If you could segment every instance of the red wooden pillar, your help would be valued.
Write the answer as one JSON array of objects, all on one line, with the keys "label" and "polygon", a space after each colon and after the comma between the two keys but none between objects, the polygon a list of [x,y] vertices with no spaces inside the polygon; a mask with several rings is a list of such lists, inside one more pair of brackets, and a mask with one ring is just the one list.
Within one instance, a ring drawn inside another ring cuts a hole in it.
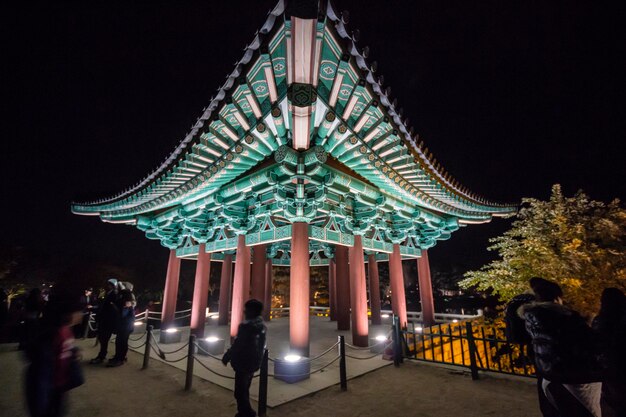
[{"label": "red wooden pillar", "polygon": [[292,226],[291,249],[290,280],[290,347],[292,351],[304,356],[309,356],[309,326],[310,280],[308,224],[303,222],[294,222]]},{"label": "red wooden pillar", "polygon": [[364,347],[368,347],[368,322],[367,293],[365,272],[364,257],[362,242],[362,237],[359,235],[354,235],[354,246],[349,248],[350,276],[350,290],[351,312],[352,336],[352,342],[354,346]]},{"label": "red wooden pillar", "polygon": [[245,235],[238,235],[234,278],[233,282],[231,320],[230,331],[231,337],[235,337],[237,333],[239,325],[243,318],[243,311],[245,302],[249,299],[250,277],[250,248],[245,245]]},{"label": "red wooden pillar", "polygon": [[266,247],[265,243],[260,245],[254,246],[252,254],[251,284],[251,297],[260,301],[265,302],[265,290],[266,258]]},{"label": "red wooden pillar", "polygon": [[381,325],[381,304],[380,289],[378,265],[376,261],[376,255],[372,253],[368,257],[369,286],[370,299],[371,321],[372,325]]},{"label": "red wooden pillar", "polygon": [[434,303],[431,278],[428,254],[427,250],[421,250],[421,257],[417,259],[418,281],[422,311],[422,321],[425,326],[431,326],[435,324],[434,311]]},{"label": "red wooden pillar", "polygon": [[329,258],[328,282],[329,304],[330,315],[329,313],[330,321],[336,321],[337,300],[336,291],[336,264],[334,258]]},{"label": "red wooden pillar", "polygon": [[400,321],[400,326],[404,328],[407,326],[407,318],[406,301],[404,281],[400,249],[398,244],[393,244],[393,252],[389,256],[389,271],[392,297],[392,307],[393,313],[399,317]]},{"label": "red wooden pillar", "polygon": [[336,266],[335,273],[336,295],[336,303],[337,309],[336,313],[337,325],[337,330],[350,330],[350,287],[349,276],[348,253],[348,247],[337,245],[335,248],[335,258]]},{"label": "red wooden pillar", "polygon": [[232,263],[232,254],[224,254],[224,258],[222,266],[220,285],[220,292],[218,310],[218,325],[228,325],[229,317],[229,311],[231,299]]},{"label": "red wooden pillar", "polygon": [[199,338],[204,337],[204,332],[206,317],[206,311],[208,300],[208,294],[210,273],[211,261],[211,254],[205,252],[205,244],[200,244],[199,247],[194,285],[193,301],[191,315],[191,332]]},{"label": "red wooden pillar", "polygon": [[271,258],[267,258],[265,262],[265,287],[264,312],[263,316],[265,321],[269,321],[271,320],[272,294],[272,288],[273,272],[272,268],[273,262]]},{"label": "red wooden pillar", "polygon": [[162,309],[161,328],[165,329],[173,325],[176,309],[178,288],[179,284],[180,268],[181,259],[176,257],[176,250],[171,248],[169,256],[167,273],[163,297]]}]

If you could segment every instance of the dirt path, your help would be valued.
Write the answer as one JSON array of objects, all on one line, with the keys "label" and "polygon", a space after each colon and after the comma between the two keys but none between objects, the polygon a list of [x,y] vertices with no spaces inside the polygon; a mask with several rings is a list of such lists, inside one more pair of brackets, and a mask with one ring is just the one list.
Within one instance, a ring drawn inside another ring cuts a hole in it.
[{"label": "dirt path", "polygon": [[[329,417],[356,416],[459,416],[470,417],[487,416],[530,417],[539,416],[533,382],[484,376],[480,381],[473,381],[466,375],[437,367],[416,363],[406,363],[399,368],[387,367],[350,381],[348,392],[342,393],[337,386],[268,411],[269,416],[325,416]],[[187,393],[183,391],[184,379],[183,372],[153,360],[149,370],[141,371],[141,356],[130,352],[129,363],[122,367],[109,369],[99,366],[85,366],[86,385],[71,391],[69,417],[132,416],[161,416],[176,417],[199,416],[232,416],[236,412],[232,392],[197,378],[194,379],[194,391]],[[0,352],[0,416],[22,417],[27,415],[23,406],[22,385],[23,363],[19,352]],[[96,353],[89,342],[84,352],[84,358],[91,358]]]}]

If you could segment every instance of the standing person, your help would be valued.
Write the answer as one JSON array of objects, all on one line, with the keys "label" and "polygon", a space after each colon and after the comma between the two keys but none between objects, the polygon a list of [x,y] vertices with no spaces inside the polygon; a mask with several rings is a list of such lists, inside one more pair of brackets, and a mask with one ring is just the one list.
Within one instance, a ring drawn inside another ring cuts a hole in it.
[{"label": "standing person", "polygon": [[88,329],[90,314],[92,313],[94,301],[93,296],[93,288],[86,288],[80,298],[80,302],[83,307],[83,315],[81,323],[74,328],[76,338],[85,338],[87,333]]},{"label": "standing person", "polygon": [[42,293],[41,288],[33,288],[29,293],[25,301],[23,313],[21,320],[22,323],[20,337],[19,349],[25,349],[29,343],[30,344],[37,335],[39,331],[39,322],[45,303]]},{"label": "standing person", "polygon": [[0,288],[0,343],[5,342],[5,326],[8,321],[8,295],[4,289],[5,288]]},{"label": "standing person", "polygon": [[534,283],[533,290],[538,301],[524,305],[520,309],[520,315],[525,318],[526,328],[532,339],[537,374],[543,379],[542,385],[546,396],[562,417],[601,417],[600,409],[601,377],[596,351],[594,333],[582,316],[575,311],[563,305],[561,288],[555,283],[544,280]]},{"label": "standing person", "polygon": [[7,319],[8,315],[8,295],[4,288],[0,288],[0,326],[4,325]]},{"label": "standing person", "polygon": [[[529,280],[530,289],[527,291],[514,297],[510,301],[505,308],[504,316],[505,324],[505,334],[506,338],[509,343],[519,344],[523,353],[524,346],[526,346],[527,355],[531,363],[534,362],[534,352],[532,343],[532,339],[526,329],[525,320],[519,316],[518,312],[521,307],[535,302],[536,298],[532,288],[542,284],[547,281],[542,278],[534,277]],[[543,379],[541,375],[537,375],[537,387],[539,407],[543,417],[559,417],[559,413],[546,396],[543,389]]]},{"label": "standing person", "polygon": [[133,292],[133,284],[126,282],[119,282],[118,285],[119,292],[118,297],[118,306],[119,314],[117,326],[117,334],[115,342],[115,354],[113,358],[109,360],[107,367],[115,367],[123,365],[127,361],[128,343],[129,337],[134,328],[135,316],[135,311],[136,301]]},{"label": "standing person", "polygon": [[98,341],[100,345],[100,350],[98,355],[90,361],[90,364],[100,364],[105,360],[108,352],[108,347],[109,341],[113,333],[115,333],[118,323],[119,308],[117,302],[117,279],[111,278],[106,282],[106,294],[99,306],[96,316],[96,322],[98,326]]},{"label": "standing person", "polygon": [[598,332],[601,345],[601,351],[600,358],[605,374],[603,379],[601,404],[603,417],[626,417],[626,359],[623,354],[626,344],[626,297],[622,291],[616,288],[608,288],[603,291],[601,298],[601,307],[598,315],[593,321],[592,327]]},{"label": "standing person", "polygon": [[57,417],[65,414],[66,392],[84,383],[80,362],[80,356],[74,342],[72,327],[81,321],[81,305],[66,294],[62,293],[55,289],[44,312],[35,343],[30,344],[25,350],[26,357],[29,362],[26,372],[25,391],[29,414],[33,417]]},{"label": "standing person", "polygon": [[251,299],[244,304],[244,320],[239,326],[237,335],[232,345],[224,355],[221,362],[226,366],[230,362],[235,372],[235,387],[234,396],[237,402],[237,407],[238,411],[237,416],[242,417],[252,417],[256,416],[256,412],[252,409],[249,399],[249,390],[254,372],[260,368],[265,348],[266,340],[266,327],[261,316],[263,309],[263,304],[259,301],[255,299]]}]

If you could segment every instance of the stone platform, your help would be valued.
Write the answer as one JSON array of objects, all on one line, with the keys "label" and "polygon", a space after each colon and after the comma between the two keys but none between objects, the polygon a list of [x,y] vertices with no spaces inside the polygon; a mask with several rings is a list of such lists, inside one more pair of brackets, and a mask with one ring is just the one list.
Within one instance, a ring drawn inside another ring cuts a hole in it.
[{"label": "stone platform", "polygon": [[[319,372],[315,372],[338,357],[338,347],[311,363],[311,378],[292,384],[286,383],[270,376],[268,389],[268,407],[275,407],[339,384],[339,361],[337,360]],[[313,358],[323,353],[336,343],[339,335],[343,335],[347,344],[351,343],[351,331],[336,331],[336,322],[330,322],[328,318],[312,316],[310,324],[311,339],[310,354]],[[196,362],[194,366],[194,375],[230,390],[234,390],[234,372],[230,366],[225,367],[219,359],[207,356],[197,355],[206,368]],[[347,346],[345,353],[353,358],[346,357],[347,379],[354,378],[391,364],[392,362],[383,359],[381,354],[376,355],[368,350],[357,350]],[[278,318],[268,323],[267,341],[270,358],[283,357],[289,352],[289,318]],[[166,355],[167,362],[152,350],[150,358],[163,362],[182,370],[186,368],[187,347],[177,352]],[[213,336],[225,340],[228,347],[229,333],[229,326],[206,325],[205,336]],[[162,344],[158,346],[165,352],[173,352],[181,348],[189,339],[189,328],[180,328],[182,334],[181,343]],[[378,326],[370,326],[369,334],[371,338],[380,335],[387,335],[391,328],[388,323]],[[130,346],[138,346],[145,341],[145,336],[140,337],[141,333],[137,333],[131,336]],[[258,397],[258,378],[254,378],[250,392],[255,401]],[[159,341],[159,331],[155,329],[153,340]],[[270,375],[274,374],[273,364],[270,360],[269,369]],[[143,348],[139,348],[138,352],[143,353]]]}]

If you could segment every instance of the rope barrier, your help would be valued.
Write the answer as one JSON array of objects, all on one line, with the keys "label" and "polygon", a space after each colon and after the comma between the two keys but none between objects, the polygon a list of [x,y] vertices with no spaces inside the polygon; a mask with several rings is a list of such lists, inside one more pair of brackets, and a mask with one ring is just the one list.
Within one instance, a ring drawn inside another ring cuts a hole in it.
[{"label": "rope barrier", "polygon": [[320,368],[314,371],[310,372],[310,374],[312,374],[323,371],[325,369],[341,358],[341,356],[339,355],[336,357],[327,364]]},{"label": "rope barrier", "polygon": [[214,355],[213,355],[201,347],[199,344],[195,343],[194,344],[198,350],[202,351],[205,355],[217,360],[221,361],[223,359],[219,357]]},{"label": "rope barrier", "polygon": [[328,349],[317,356],[308,360],[308,362],[313,362],[313,361],[317,360],[330,352],[336,347],[339,345],[339,342],[336,342],[335,344],[328,348]]},{"label": "rope barrier", "polygon": [[129,336],[129,341],[138,341],[142,339],[145,335],[145,333],[141,333],[138,338],[133,338]]},{"label": "rope barrier", "polygon": [[368,350],[379,345],[387,343],[387,340],[383,341],[381,341],[374,344],[366,347],[360,347],[352,345],[348,343],[345,343],[345,346],[354,350],[359,350],[363,351],[364,350]]},{"label": "rope barrier", "polygon": [[138,346],[134,346],[129,343],[128,346],[130,348],[135,349],[139,349],[144,346],[146,345],[147,341],[144,341],[143,343]]},{"label": "rope barrier", "polygon": [[[340,344],[337,341],[336,343],[323,352],[317,356],[313,358],[308,358],[305,360],[302,361],[304,362],[308,362],[310,363],[319,359],[330,352],[336,347]],[[275,358],[268,358],[268,360],[272,362],[276,362],[278,360]]]},{"label": "rope barrier", "polygon": [[182,346],[172,351],[163,351],[162,349],[156,340],[153,340],[154,344],[159,351],[159,352],[163,353],[158,356],[164,357],[162,356],[168,354],[173,354],[178,352],[182,350],[190,344],[188,342],[186,343]]},{"label": "rope barrier", "polygon": [[346,357],[353,359],[360,360],[368,360],[381,355],[382,354],[378,353],[367,357],[358,357],[347,354],[346,353]]},{"label": "rope barrier", "polygon": [[235,377],[224,375],[220,373],[213,370],[206,365],[196,357],[194,355],[194,359],[204,368],[208,371],[216,375],[226,379],[230,379],[234,380],[236,378]]},{"label": "rope barrier", "polygon": [[286,377],[293,378],[302,377],[311,375],[322,371],[334,363],[342,357],[338,355],[338,356],[325,365],[315,370],[305,374],[276,374],[268,373],[268,376],[282,378],[280,377],[288,378]]},{"label": "rope barrier", "polygon": [[[186,359],[187,355],[184,356],[178,359],[172,360],[170,360],[165,357],[165,353],[157,349],[155,346],[151,344],[150,346],[159,357],[165,362],[170,363],[174,363],[179,362]],[[189,344],[186,345],[182,347],[185,347]]]}]

